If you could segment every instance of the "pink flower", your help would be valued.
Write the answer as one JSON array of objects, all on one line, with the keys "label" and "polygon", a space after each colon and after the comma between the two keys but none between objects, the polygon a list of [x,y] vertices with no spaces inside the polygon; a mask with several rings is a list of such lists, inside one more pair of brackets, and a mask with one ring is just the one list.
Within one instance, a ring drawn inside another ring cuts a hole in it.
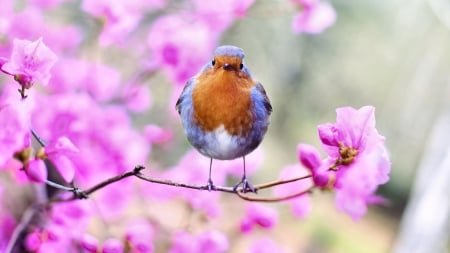
[{"label": "pink flower", "polygon": [[42,38],[40,38],[34,42],[27,40],[21,40],[15,39],[12,53],[9,61],[4,64],[1,68],[2,71],[8,74],[13,75],[18,82],[25,88],[29,88],[37,81],[46,86],[51,76],[50,71],[57,58],[55,54],[43,43]]},{"label": "pink flower", "polygon": [[143,220],[136,220],[132,222],[127,226],[125,239],[129,248],[130,248],[130,252],[135,253],[149,253],[154,252],[153,239],[155,232],[153,227],[147,220],[141,219]]},{"label": "pink flower", "polygon": [[258,240],[253,241],[249,248],[248,253],[271,253],[275,252],[279,253],[283,253],[288,252],[284,249],[273,240],[270,238],[266,237]]},{"label": "pink flower", "polygon": [[124,246],[122,242],[119,239],[115,238],[109,238],[104,242],[101,253],[120,253],[124,252]]},{"label": "pink flower", "polygon": [[240,18],[245,16],[248,9],[254,2],[254,0],[238,0],[216,1],[210,1],[194,0],[193,3],[195,7],[194,14],[197,18],[208,25],[212,31],[220,33],[230,27],[236,18]]},{"label": "pink flower", "polygon": [[[274,194],[279,197],[292,195],[300,192],[305,191],[311,186],[311,179],[305,179],[294,182],[277,186],[274,191]],[[294,215],[299,218],[305,218],[309,213],[311,209],[310,197],[306,194],[290,200],[288,202]],[[285,180],[305,176],[309,174],[307,170],[296,163],[295,165],[290,165],[285,167],[280,173],[279,180]]]},{"label": "pink flower", "polygon": [[230,246],[229,243],[228,239],[224,234],[217,230],[207,230],[198,236],[198,252],[219,253],[227,252]]},{"label": "pink flower", "polygon": [[325,188],[329,185],[331,181],[329,173],[329,163],[323,162],[321,160],[319,152],[316,148],[311,145],[307,144],[298,144],[298,155],[300,163],[306,168],[310,171],[315,185],[321,188]]},{"label": "pink flower", "polygon": [[29,161],[25,167],[25,172],[29,179],[33,182],[38,183],[42,183],[46,181],[47,179],[47,169],[45,165],[43,160],[38,159],[34,159],[30,161]]},{"label": "pink flower", "polygon": [[298,1],[301,6],[302,6],[302,10],[294,18],[292,24],[292,28],[294,32],[299,33],[306,33],[317,34],[323,32],[327,28],[334,24],[336,20],[336,13],[331,4],[327,2],[322,2],[313,0],[311,1]]},{"label": "pink flower", "polygon": [[365,106],[358,110],[348,107],[339,108],[336,110],[337,114],[336,124],[324,124],[318,126],[319,134],[324,150],[329,155],[325,163],[330,165],[331,169],[335,171],[335,176],[336,202],[338,209],[342,210],[351,215],[353,219],[357,220],[365,213],[367,204],[380,202],[380,198],[374,194],[378,186],[387,182],[389,178],[390,167],[390,163],[384,143],[384,137],[379,135],[375,127],[375,108],[371,106]]},{"label": "pink flower", "polygon": [[110,100],[116,95],[119,89],[121,82],[121,75],[116,69],[106,65],[100,64],[91,64],[86,74],[84,82],[86,92],[87,90],[97,101],[104,102]]},{"label": "pink flower", "polygon": [[255,203],[249,203],[246,208],[245,215],[241,220],[240,225],[240,230],[244,233],[248,233],[253,230],[253,226],[257,225],[265,229],[271,229],[277,224],[278,220],[278,212],[274,209],[270,207],[261,204]]},{"label": "pink flower", "polygon": [[22,150],[25,146],[25,140],[29,135],[29,111],[26,105],[27,101],[18,101],[19,97],[17,94],[14,94],[17,100],[7,95],[0,97],[0,167],[2,167],[8,160],[12,158],[15,152]]},{"label": "pink flower", "polygon": [[206,23],[197,21],[189,15],[178,15],[163,16],[154,21],[148,35],[147,42],[152,52],[152,61],[160,67],[174,84],[180,85],[184,85],[187,80],[194,75],[209,59],[213,50],[216,45],[218,35],[212,34]]},{"label": "pink flower", "polygon": [[79,241],[80,246],[84,253],[97,253],[99,248],[99,243],[97,238],[89,234],[83,234]]},{"label": "pink flower", "polygon": [[127,35],[137,27],[140,21],[142,14],[135,4],[139,1],[125,1],[103,0],[84,0],[82,3],[82,9],[88,13],[104,20],[104,27],[99,39],[101,46],[107,46],[115,43],[119,43],[123,42]]},{"label": "pink flower", "polygon": [[122,89],[122,95],[121,97],[127,108],[132,112],[138,113],[147,111],[151,108],[152,104],[152,98],[150,90],[148,86],[143,84],[139,85],[128,85]]},{"label": "pink flower", "polygon": [[226,252],[229,248],[229,244],[228,240],[225,235],[220,232],[216,230],[208,230],[197,236],[196,235],[190,234],[184,231],[177,231],[173,234],[173,238],[171,247],[169,251],[171,253],[191,253],[204,252],[219,253]]},{"label": "pink flower", "polygon": [[59,138],[55,141],[51,142],[46,146],[45,150],[45,154],[49,160],[53,163],[60,174],[66,182],[70,182],[73,180],[75,173],[75,168],[73,162],[69,158],[80,152],[79,149],[71,142],[69,138],[64,136]]},{"label": "pink flower", "polygon": [[171,140],[173,136],[173,132],[169,129],[164,129],[156,125],[152,124],[145,126],[144,133],[144,135],[147,140],[151,143],[161,143],[166,142]]}]

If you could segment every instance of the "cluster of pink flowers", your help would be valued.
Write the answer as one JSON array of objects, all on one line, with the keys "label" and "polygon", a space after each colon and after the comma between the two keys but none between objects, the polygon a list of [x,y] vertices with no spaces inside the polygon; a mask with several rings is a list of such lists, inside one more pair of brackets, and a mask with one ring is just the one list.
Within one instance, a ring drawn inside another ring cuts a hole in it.
[{"label": "cluster of pink flowers", "polygon": [[[198,212],[208,221],[224,218],[222,195],[217,192],[198,192],[129,179],[119,181],[100,190],[85,200],[50,202],[53,197],[71,197],[71,192],[45,191],[46,184],[56,182],[85,189],[109,178],[128,171],[138,164],[147,164],[149,160],[152,175],[180,182],[204,184],[209,166],[207,160],[194,150],[187,151],[175,165],[167,166],[157,160],[162,151],[173,159],[174,135],[171,127],[177,119],[172,116],[174,102],[153,106],[159,101],[145,81],[155,72],[162,73],[172,85],[173,94],[178,94],[183,85],[209,58],[221,35],[238,20],[245,17],[254,0],[204,1],[175,1],[157,0],[147,1],[83,0],[73,17],[61,20],[57,13],[74,12],[75,2],[70,0],[28,0],[18,9],[13,0],[0,4],[0,138],[0,176],[12,182],[5,186],[0,180],[0,252],[8,247],[13,231],[20,221],[21,211],[4,209],[5,203],[22,202],[8,197],[9,187],[33,185],[36,190],[34,217],[20,236],[19,246],[30,252],[153,252],[162,247],[168,252],[227,252],[232,247],[228,232],[210,228],[201,230],[167,227],[156,218],[143,215],[129,208],[158,209],[160,204],[182,202],[186,210]],[[329,158],[322,160],[312,146],[299,145],[301,164],[288,166],[280,172],[280,180],[312,174],[313,178],[278,186],[274,192],[275,196],[284,196],[316,186],[325,189],[335,189],[338,208],[358,219],[365,211],[366,205],[382,201],[374,194],[377,186],[387,181],[389,163],[383,141],[374,128],[373,108],[365,107],[359,110],[346,108],[338,109],[338,123],[319,126],[319,134]],[[294,22],[294,32],[319,33],[334,22],[335,14],[330,4],[317,1],[294,1],[302,9]],[[277,225],[278,213],[276,208],[253,203],[246,206],[242,214],[236,216],[235,229],[244,235],[258,229],[269,231]],[[214,183],[225,185],[228,177],[241,176],[242,161],[214,161]],[[249,247],[248,252],[284,252],[283,248],[270,238],[258,238]],[[301,218],[306,217],[311,208],[308,194],[288,201],[295,216]],[[251,176],[260,166],[263,159],[262,150],[258,149],[246,158],[247,174]],[[115,228],[104,234],[91,228],[106,223]]]},{"label": "cluster of pink flowers", "polygon": [[313,179],[315,185],[323,189],[330,188],[336,190],[336,204],[337,208],[350,214],[354,219],[358,219],[364,215],[368,204],[383,203],[383,199],[375,194],[377,187],[389,181],[390,161],[384,143],[384,137],[379,134],[375,127],[375,108],[371,106],[366,106],[357,110],[349,107],[337,108],[336,124],[330,123],[319,125],[318,130],[323,149],[328,156],[324,160],[320,159],[319,151],[307,144],[300,144],[298,148],[300,162],[311,171]]}]

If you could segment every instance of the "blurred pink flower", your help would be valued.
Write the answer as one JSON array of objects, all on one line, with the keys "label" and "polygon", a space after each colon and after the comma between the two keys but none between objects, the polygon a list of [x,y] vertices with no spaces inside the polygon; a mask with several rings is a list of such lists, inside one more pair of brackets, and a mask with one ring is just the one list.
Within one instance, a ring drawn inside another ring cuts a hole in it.
[{"label": "blurred pink flower", "polygon": [[327,28],[334,24],[336,20],[336,13],[331,4],[327,2],[323,2],[316,0],[302,0],[298,1],[293,1],[300,5],[302,9],[294,18],[292,24],[292,28],[294,32],[299,33],[306,33],[317,34],[323,32]]},{"label": "blurred pink flower", "polygon": [[42,183],[46,181],[47,179],[47,169],[43,160],[37,159],[33,159],[26,164],[25,168],[25,172],[29,179],[33,182],[38,183]]},{"label": "blurred pink flower", "polygon": [[[62,58],[57,61],[53,67],[52,76],[48,86],[52,93],[74,92],[84,87],[83,86],[90,67],[86,61],[74,58]],[[75,68],[78,71],[74,71]]]},{"label": "blurred pink flower", "polygon": [[67,0],[30,0],[30,3],[43,9],[56,7],[59,4]]},{"label": "blurred pink flower", "polygon": [[[286,196],[298,193],[307,190],[312,184],[311,179],[304,179],[298,181],[285,184],[277,186],[274,190],[274,194],[279,197]],[[301,218],[305,218],[309,213],[311,209],[310,197],[306,194],[287,201],[290,205],[293,213],[296,217]],[[303,167],[298,164],[289,165],[283,168],[279,176],[279,180],[284,180],[299,177],[305,176],[309,174],[307,170]]]},{"label": "blurred pink flower", "polygon": [[240,229],[242,233],[248,233],[252,231],[255,225],[265,229],[271,229],[277,224],[278,220],[278,212],[274,209],[270,207],[257,203],[249,203],[246,208],[244,217],[241,218],[240,225]]},{"label": "blurred pink flower", "polygon": [[129,85],[125,86],[122,90],[122,99],[126,107],[132,112],[138,113],[147,111],[151,108],[152,104],[152,98],[150,90],[148,86],[143,84],[139,85]]},{"label": "blurred pink flower", "polygon": [[37,81],[46,86],[51,76],[50,71],[57,58],[55,54],[43,43],[42,38],[37,39],[39,40],[33,41],[15,39],[12,53],[10,59],[1,68],[2,71],[6,73],[14,76],[15,80],[19,82],[24,88],[29,88]]},{"label": "blurred pink flower", "polygon": [[198,243],[198,252],[219,253],[227,252],[229,248],[230,247],[228,238],[221,232],[217,230],[206,230],[197,237]]},{"label": "blurred pink flower", "polygon": [[143,219],[138,219],[140,220],[135,220],[131,222],[127,225],[125,238],[128,246],[130,248],[129,253],[149,253],[154,252],[154,248],[153,244],[154,236],[155,232],[153,226],[147,221]]},{"label": "blurred pink flower", "polygon": [[208,230],[197,236],[180,230],[173,233],[172,238],[172,244],[169,253],[193,253],[202,252],[219,253],[226,252],[229,248],[229,244],[228,240],[225,235],[220,232],[216,230]]},{"label": "blurred pink flower", "polygon": [[90,64],[84,80],[83,81],[85,89],[88,92],[99,102],[103,102],[111,100],[118,93],[121,82],[121,76],[120,72],[116,69],[112,67],[102,64],[96,63],[98,64]]},{"label": "blurred pink flower", "polygon": [[84,253],[97,253],[99,250],[99,242],[97,238],[89,234],[83,234],[79,240],[79,242],[80,246]]},{"label": "blurred pink flower", "polygon": [[126,1],[104,0],[84,0],[81,7],[84,11],[104,21],[104,26],[101,34],[100,35],[99,41],[102,46],[107,46],[115,43],[119,43],[123,42],[127,35],[137,27],[140,21],[142,15],[135,5],[138,1]]},{"label": "blurred pink flower", "polygon": [[150,124],[144,127],[144,137],[146,138],[148,142],[153,143],[161,143],[169,141],[173,138],[173,132],[169,129],[165,129],[156,125],[152,124]]},{"label": "blurred pink flower", "polygon": [[194,0],[193,3],[195,7],[194,12],[194,16],[209,26],[210,30],[215,32],[220,33],[229,28],[235,20],[235,19],[244,17],[248,9],[254,2],[254,0],[239,0],[217,1],[210,1]]},{"label": "blurred pink flower", "polygon": [[154,21],[147,37],[147,41],[152,53],[152,61],[161,68],[171,81],[177,85],[184,85],[187,80],[191,77],[208,61],[217,42],[217,34],[212,34],[205,22],[196,21],[190,15],[175,15],[163,16]]},{"label": "blurred pink flower", "polygon": [[357,110],[350,107],[337,108],[337,118],[335,124],[324,124],[318,126],[319,134],[324,149],[328,156],[327,160],[332,161],[336,168],[335,176],[336,202],[338,209],[347,212],[353,219],[357,220],[366,212],[367,204],[379,203],[382,199],[374,194],[378,186],[385,183],[389,180],[390,163],[384,143],[384,137],[379,134],[375,127],[375,108],[371,106],[365,106]]},{"label": "blurred pink flower", "polygon": [[82,92],[77,93],[67,93],[41,97],[39,101],[40,106],[35,110],[34,115],[40,115],[33,118],[33,125],[36,131],[46,140],[51,140],[63,136],[68,137],[80,151],[76,158],[71,160],[75,167],[77,180],[82,188],[104,179],[109,176],[114,176],[131,168],[136,164],[144,164],[152,147],[133,126],[129,115],[124,107],[117,105],[100,105],[88,95]]},{"label": "blurred pink flower", "polygon": [[12,158],[15,152],[19,151],[25,147],[24,139],[28,136],[29,132],[29,116],[27,111],[22,104],[26,101],[21,102],[17,101],[17,103],[11,103],[4,101],[0,98],[0,167],[2,167],[8,160]]},{"label": "blurred pink flower", "polygon": [[281,246],[276,244],[276,243],[273,239],[266,237],[264,237],[264,238],[253,241],[249,248],[248,253],[271,253],[275,252],[280,253],[284,253],[288,251],[284,250]]},{"label": "blurred pink flower", "polygon": [[124,252],[124,247],[123,242],[116,238],[108,238],[103,244],[102,248],[101,253],[120,253]]},{"label": "blurred pink flower", "polygon": [[53,163],[58,171],[62,177],[66,182],[71,182],[75,175],[75,168],[73,162],[69,158],[74,156],[75,154],[79,153],[79,149],[73,144],[69,138],[63,136],[58,138],[54,141],[52,141],[46,146],[45,150],[45,154],[49,160]]}]

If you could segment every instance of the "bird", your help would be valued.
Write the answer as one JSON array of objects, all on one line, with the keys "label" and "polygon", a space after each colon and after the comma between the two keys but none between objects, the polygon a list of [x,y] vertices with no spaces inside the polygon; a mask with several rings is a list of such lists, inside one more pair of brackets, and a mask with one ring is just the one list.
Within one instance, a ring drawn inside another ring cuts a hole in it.
[{"label": "bird", "polygon": [[257,148],[262,141],[267,131],[269,124],[269,118],[272,112],[272,106],[264,88],[261,83],[253,78],[249,70],[244,63],[245,55],[243,49],[230,45],[218,46],[214,51],[212,59],[203,66],[198,73],[187,81],[176,103],[176,109],[180,116],[183,129],[189,143],[199,152],[203,155],[210,158],[209,169],[209,177],[205,188],[210,191],[215,189],[211,176],[213,159],[222,160],[231,160],[243,157],[243,177],[233,188],[235,192],[240,189],[242,193],[251,192],[257,193],[255,187],[248,182],[245,169],[245,156]]}]

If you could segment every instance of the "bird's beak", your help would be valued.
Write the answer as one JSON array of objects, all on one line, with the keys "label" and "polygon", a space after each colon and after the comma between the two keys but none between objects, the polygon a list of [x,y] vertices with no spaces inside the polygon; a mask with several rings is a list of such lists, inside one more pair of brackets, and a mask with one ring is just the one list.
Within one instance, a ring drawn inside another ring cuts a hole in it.
[{"label": "bird's beak", "polygon": [[233,67],[231,67],[233,66],[227,63],[226,62],[223,66],[223,69],[228,70],[232,70]]}]

